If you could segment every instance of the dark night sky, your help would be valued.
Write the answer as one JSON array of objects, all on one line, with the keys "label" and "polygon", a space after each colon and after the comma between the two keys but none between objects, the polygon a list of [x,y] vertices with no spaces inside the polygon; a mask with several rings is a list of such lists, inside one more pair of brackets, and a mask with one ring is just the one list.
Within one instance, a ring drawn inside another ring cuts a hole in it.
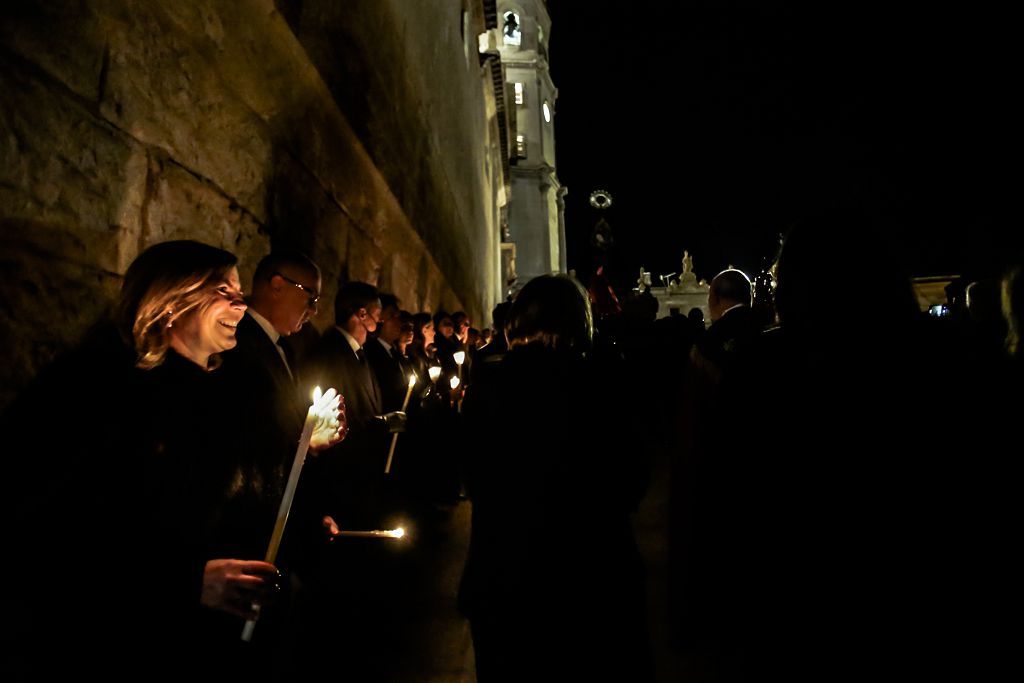
[{"label": "dark night sky", "polygon": [[[1011,55],[1016,41],[1009,16],[962,4],[960,14],[931,4],[922,9],[869,8],[863,3],[836,8],[833,3],[707,2],[576,2],[551,0],[551,69],[558,92],[556,127],[559,178],[569,187],[566,214],[570,265],[584,278],[590,269],[589,235],[598,215],[587,202],[591,189],[606,188],[616,204],[606,212],[618,243],[611,267],[618,282],[634,281],[640,264],[656,273],[677,271],[683,247],[694,253],[697,274],[708,279],[729,263],[756,273],[786,227],[804,215],[831,208],[851,208],[866,214],[892,238],[912,275],[996,271],[1021,242],[1020,210],[1010,202],[1021,159],[1017,130],[1022,118],[1014,101],[1021,79]],[[854,235],[848,236],[851,249],[871,249]]]}]

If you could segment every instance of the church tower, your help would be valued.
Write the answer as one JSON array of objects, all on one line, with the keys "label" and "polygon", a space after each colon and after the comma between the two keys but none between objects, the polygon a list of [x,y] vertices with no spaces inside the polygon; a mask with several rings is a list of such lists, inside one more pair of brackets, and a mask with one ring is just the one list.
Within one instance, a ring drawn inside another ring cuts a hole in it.
[{"label": "church tower", "polygon": [[567,190],[559,182],[555,169],[554,121],[557,90],[550,76],[548,62],[548,43],[551,23],[544,0],[499,0],[498,7],[501,58],[514,102],[516,127],[512,143],[511,194],[508,210],[509,239],[514,243],[519,286],[538,275],[566,271],[564,199]]}]

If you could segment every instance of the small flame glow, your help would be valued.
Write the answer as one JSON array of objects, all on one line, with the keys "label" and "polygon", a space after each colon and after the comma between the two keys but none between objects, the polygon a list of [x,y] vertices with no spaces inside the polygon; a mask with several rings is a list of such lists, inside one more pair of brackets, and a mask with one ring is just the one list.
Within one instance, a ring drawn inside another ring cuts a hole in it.
[{"label": "small flame glow", "polygon": [[457,389],[460,383],[460,379],[458,377],[454,376],[450,378],[450,385],[452,390]]},{"label": "small flame glow", "polygon": [[465,359],[465,355],[466,355],[464,351],[458,351],[453,354],[454,361],[460,366],[464,363]]},{"label": "small flame glow", "polygon": [[416,384],[417,378],[415,374],[410,374],[408,381],[408,387],[411,388]]},{"label": "small flame glow", "polygon": [[392,532],[394,538],[399,539],[403,538],[405,534],[404,528],[399,527]]},{"label": "small flame glow", "polygon": [[432,382],[436,382],[440,376],[442,369],[438,366],[434,366],[429,368],[429,375]]},{"label": "small flame glow", "polygon": [[313,391],[312,395],[313,405],[318,404],[323,396],[320,386],[316,386]]}]

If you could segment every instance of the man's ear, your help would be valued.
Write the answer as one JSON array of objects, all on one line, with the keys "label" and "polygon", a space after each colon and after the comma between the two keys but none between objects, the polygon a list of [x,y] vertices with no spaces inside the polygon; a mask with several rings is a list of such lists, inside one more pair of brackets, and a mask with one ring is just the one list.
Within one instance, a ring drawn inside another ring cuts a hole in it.
[{"label": "man's ear", "polygon": [[283,284],[283,279],[280,275],[276,273],[270,277],[269,284],[272,292],[276,294],[282,290]]}]

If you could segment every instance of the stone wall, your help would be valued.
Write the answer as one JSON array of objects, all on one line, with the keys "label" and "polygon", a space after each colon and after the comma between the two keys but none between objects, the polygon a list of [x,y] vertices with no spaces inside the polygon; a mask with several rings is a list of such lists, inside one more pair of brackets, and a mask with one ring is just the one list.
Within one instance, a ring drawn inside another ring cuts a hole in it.
[{"label": "stone wall", "polygon": [[[335,44],[332,55],[347,65],[339,71],[302,40],[303,10],[265,0],[202,0],[156,3],[109,0],[104,2],[42,3],[3,12],[0,36],[0,258],[0,338],[7,360],[0,365],[0,408],[58,351],[73,344],[116,294],[121,274],[141,249],[165,239],[194,238],[228,249],[240,256],[243,284],[272,243],[293,245],[308,251],[324,269],[324,299],[330,303],[340,281],[360,278],[397,293],[411,310],[464,307],[477,318],[496,300],[497,229],[491,230],[495,188],[483,160],[490,142],[479,75],[457,44],[466,67],[450,78],[461,99],[444,112],[436,128],[429,122],[440,113],[427,108],[380,121],[371,133],[357,97],[339,97],[335,79],[369,56]],[[397,3],[364,3],[359,8],[387,7],[375,28],[380,45],[397,51],[408,27]],[[433,28],[459,36],[461,17],[453,14]],[[378,142],[392,135],[405,141],[385,154]],[[315,320],[321,329],[333,321],[330,305]],[[432,80],[444,92],[447,71],[439,71]],[[367,137],[380,159],[370,156],[359,135]],[[382,103],[387,94],[377,89],[367,101]],[[450,160],[438,159],[452,146],[460,151]],[[385,63],[363,68],[399,69]],[[420,127],[402,130],[413,119]],[[409,146],[422,138],[426,147]],[[391,87],[385,78],[376,87]]]},{"label": "stone wall", "polygon": [[457,291],[479,291],[480,303],[466,301],[474,320],[487,317],[494,304],[503,299],[501,284],[499,204],[495,199],[503,183],[490,70],[479,63],[477,36],[485,30],[482,6],[478,0],[432,0],[426,3],[401,0],[280,0],[279,5],[356,132],[418,232]]}]

